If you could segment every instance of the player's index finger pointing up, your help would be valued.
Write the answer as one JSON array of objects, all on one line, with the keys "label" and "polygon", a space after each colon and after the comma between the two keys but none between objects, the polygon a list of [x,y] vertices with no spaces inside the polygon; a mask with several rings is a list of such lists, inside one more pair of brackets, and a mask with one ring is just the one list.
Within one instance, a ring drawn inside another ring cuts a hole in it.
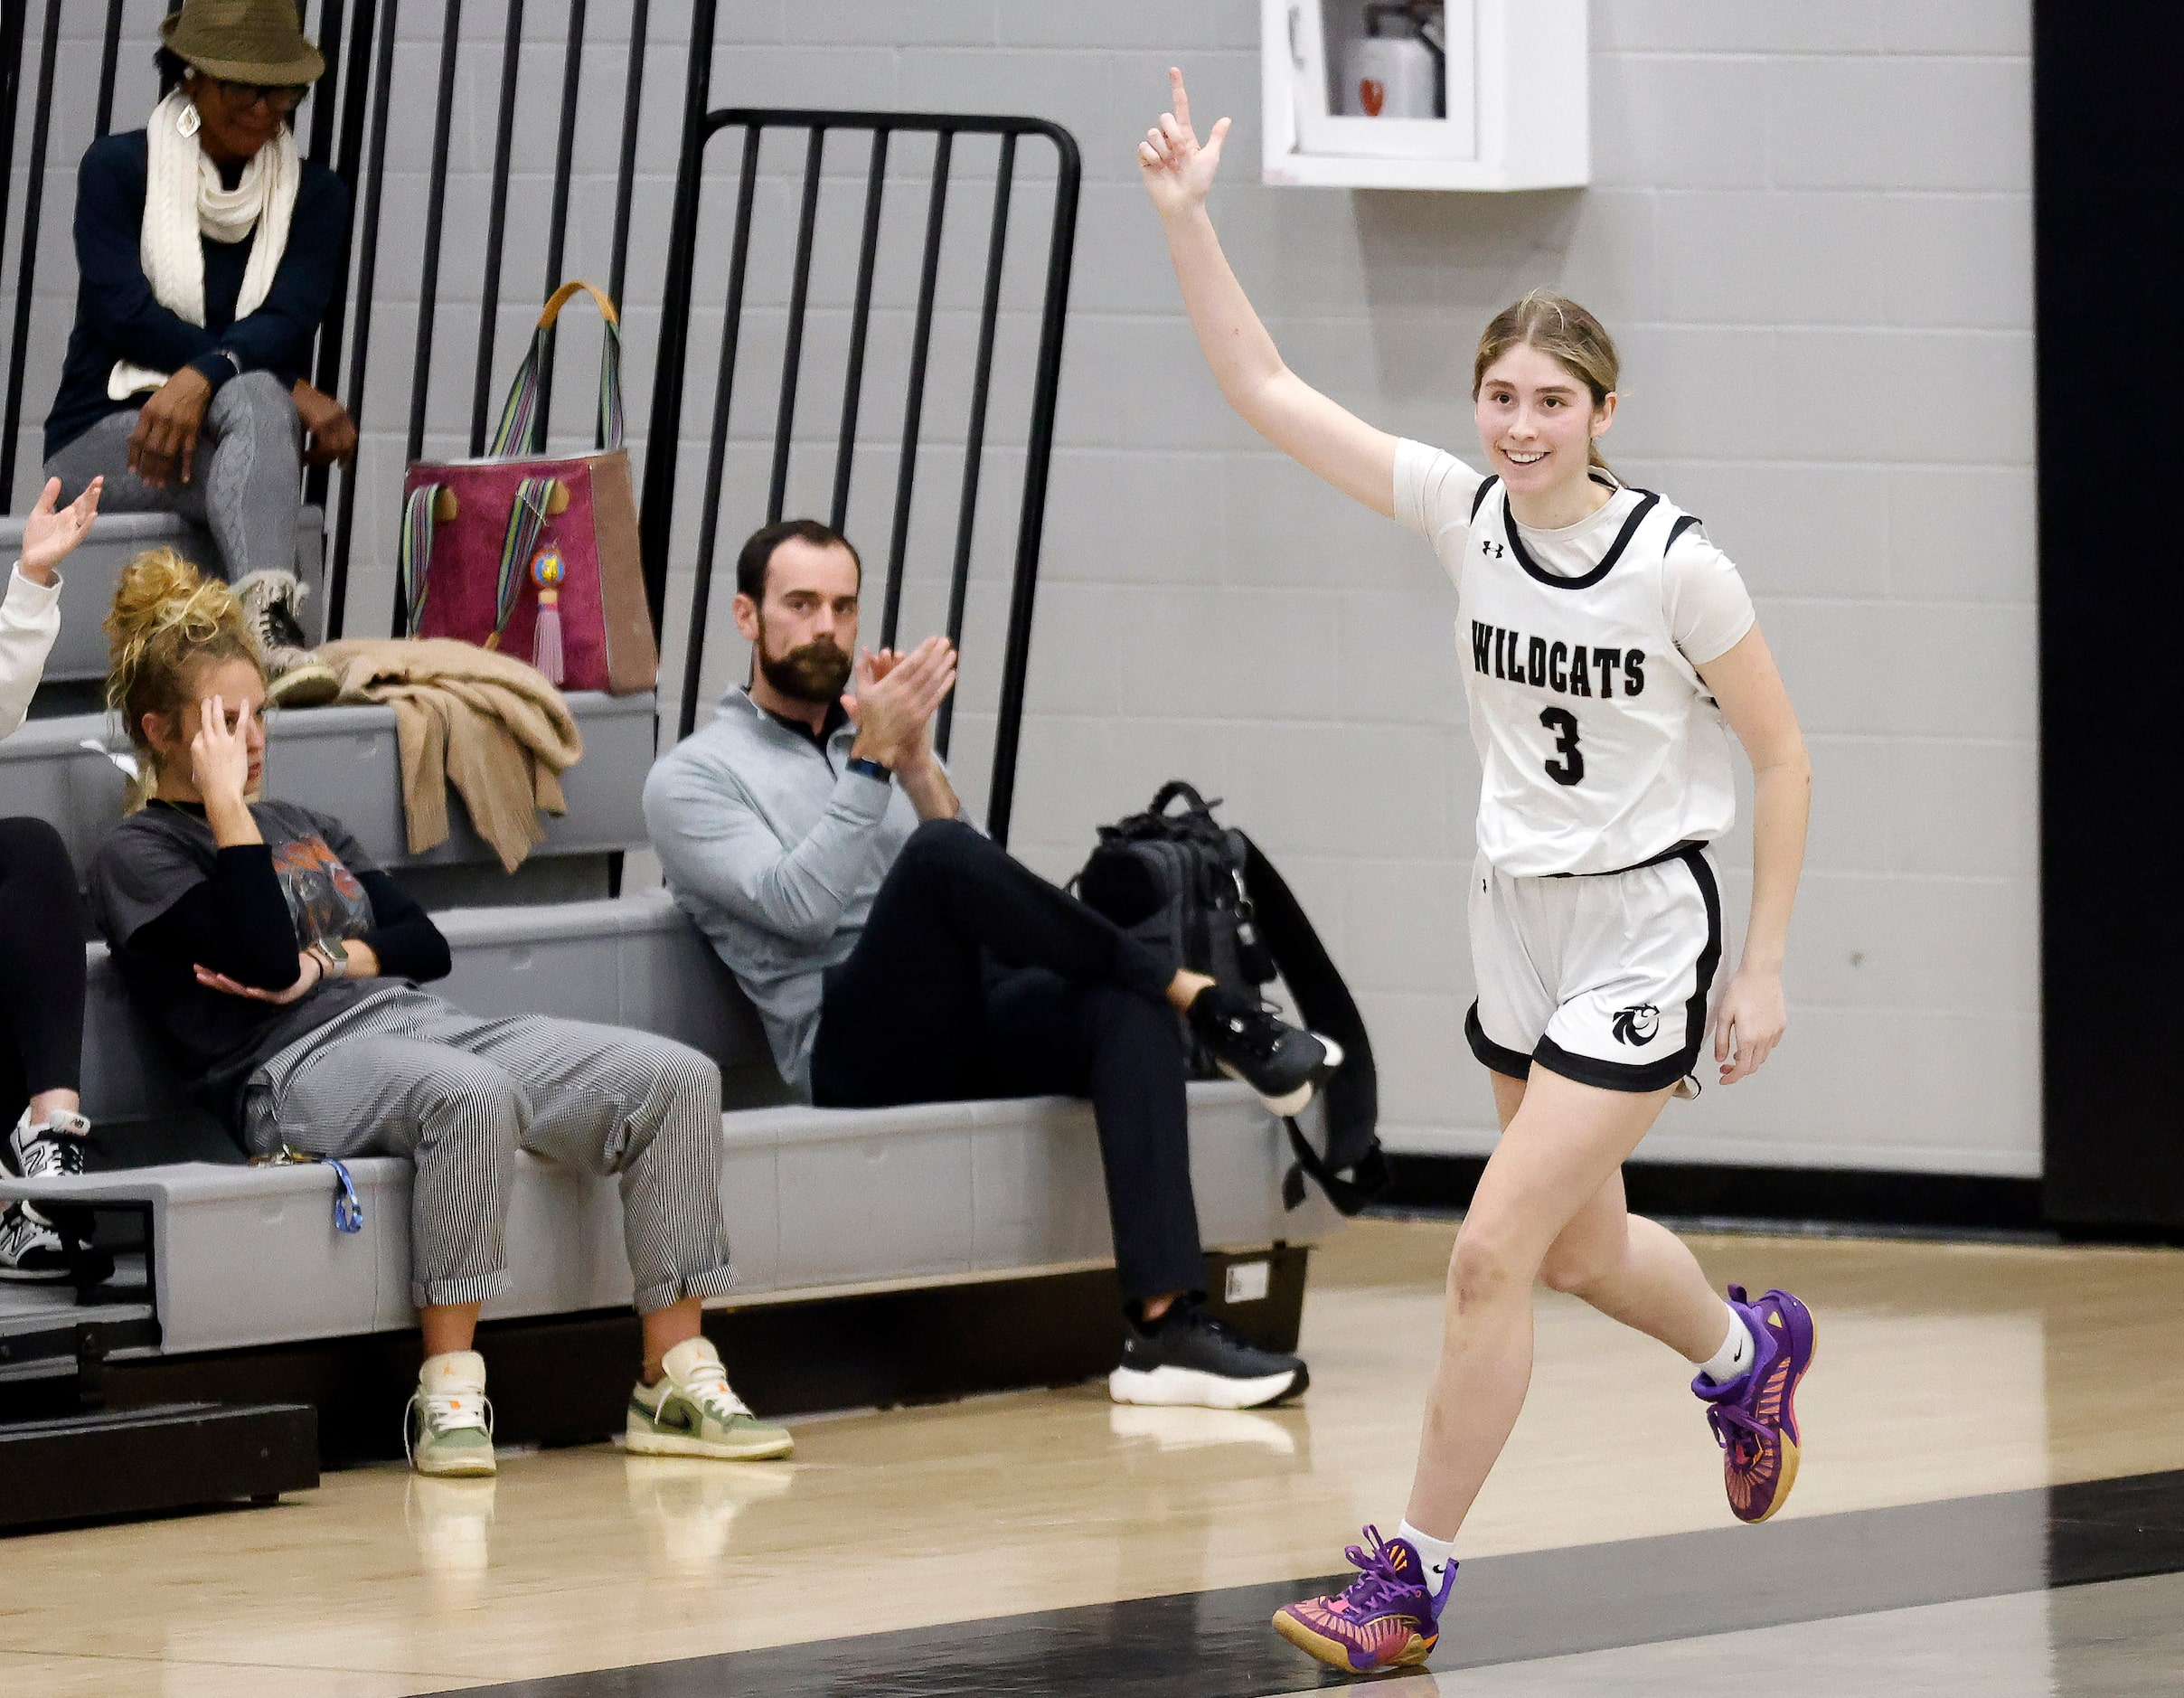
[{"label": "player's index finger pointing up", "polygon": [[1183,76],[1179,68],[1170,67],[1169,73],[1172,89],[1173,110],[1178,121],[1187,132],[1191,125],[1189,103]]}]

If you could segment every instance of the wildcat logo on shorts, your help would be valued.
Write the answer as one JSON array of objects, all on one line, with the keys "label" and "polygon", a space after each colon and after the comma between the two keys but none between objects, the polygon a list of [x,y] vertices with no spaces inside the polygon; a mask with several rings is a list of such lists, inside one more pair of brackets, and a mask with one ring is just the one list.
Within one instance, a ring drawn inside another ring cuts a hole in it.
[{"label": "wildcat logo on shorts", "polygon": [[1613,1017],[1612,1033],[1617,1042],[1635,1046],[1642,1046],[1651,1042],[1659,1031],[1660,1010],[1652,1005],[1638,1005],[1617,1011]]}]

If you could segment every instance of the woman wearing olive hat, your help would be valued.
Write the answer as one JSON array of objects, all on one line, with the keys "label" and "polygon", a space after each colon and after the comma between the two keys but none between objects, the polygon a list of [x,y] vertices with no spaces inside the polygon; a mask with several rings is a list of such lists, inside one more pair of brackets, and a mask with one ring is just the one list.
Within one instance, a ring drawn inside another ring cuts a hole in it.
[{"label": "woman wearing olive hat", "polygon": [[46,469],[71,495],[104,476],[103,511],[174,511],[210,528],[229,577],[294,568],[302,465],[348,460],[358,434],[344,408],[306,381],[315,337],[342,269],[350,206],[347,186],[328,169],[299,157],[291,128],[294,109],[325,68],[321,53],[303,36],[294,0],[188,0],[161,24],[160,99],[146,129],[109,135],[93,143],[81,162],[74,231],[80,273],[79,306],[58,393],[46,422]]}]

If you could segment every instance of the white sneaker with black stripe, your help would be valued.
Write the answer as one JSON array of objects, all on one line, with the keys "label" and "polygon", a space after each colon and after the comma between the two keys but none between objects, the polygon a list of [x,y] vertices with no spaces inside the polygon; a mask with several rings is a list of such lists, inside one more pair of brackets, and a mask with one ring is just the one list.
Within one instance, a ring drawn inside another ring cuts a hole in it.
[{"label": "white sneaker with black stripe", "polygon": [[25,1283],[61,1283],[71,1278],[76,1262],[70,1242],[28,1203],[18,1202],[9,1204],[0,1217],[0,1280]]},{"label": "white sneaker with black stripe", "polygon": [[80,1113],[62,1110],[52,1112],[33,1126],[29,1110],[26,1107],[7,1139],[8,1167],[21,1178],[77,1177],[83,1173],[90,1121]]},{"label": "white sneaker with black stripe", "polygon": [[[72,1210],[46,1213],[29,1203],[16,1203],[0,1215],[0,1279],[40,1283],[97,1283],[113,1271],[110,1255],[85,1245],[89,1227]],[[33,1126],[27,1107],[5,1141],[5,1165],[18,1176],[33,1179],[71,1179],[82,1175],[90,1122],[80,1113],[55,1110]]]}]

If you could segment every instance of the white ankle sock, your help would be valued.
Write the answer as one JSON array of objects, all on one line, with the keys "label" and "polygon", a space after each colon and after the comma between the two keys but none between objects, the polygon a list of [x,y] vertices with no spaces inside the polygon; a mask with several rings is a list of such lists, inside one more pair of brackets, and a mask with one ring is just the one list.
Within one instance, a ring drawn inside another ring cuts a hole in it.
[{"label": "white ankle sock", "polygon": [[1446,1570],[1454,1559],[1454,1542],[1436,1539],[1423,1533],[1405,1520],[1399,1526],[1397,1536],[1413,1545],[1425,1567],[1428,1587],[1436,1594],[1440,1591]]},{"label": "white ankle sock", "polygon": [[1756,1359],[1756,1344],[1742,1313],[1734,1307],[1725,1304],[1729,1319],[1728,1333],[1722,1344],[1713,1356],[1699,1365],[1699,1371],[1717,1385],[1727,1383],[1748,1371]]}]

